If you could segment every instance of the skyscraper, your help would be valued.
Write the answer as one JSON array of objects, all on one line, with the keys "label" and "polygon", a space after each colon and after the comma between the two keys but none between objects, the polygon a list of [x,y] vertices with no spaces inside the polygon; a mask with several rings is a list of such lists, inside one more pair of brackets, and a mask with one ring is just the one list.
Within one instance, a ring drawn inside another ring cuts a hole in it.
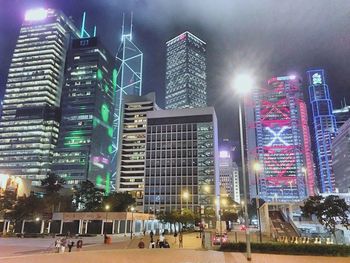
[{"label": "skyscraper", "polygon": [[341,193],[350,193],[350,120],[347,120],[338,131],[338,133],[332,142],[332,153],[334,173],[335,182],[335,186],[339,191]]},{"label": "skyscraper", "polygon": [[120,192],[129,192],[136,199],[136,211],[143,211],[144,176],[145,168],[146,137],[147,123],[147,113],[156,109],[157,107],[155,103],[155,93],[150,93],[143,96],[136,96],[128,95],[124,96],[124,99],[121,118],[122,118],[120,136],[120,154],[118,154],[117,167],[117,174],[118,174],[116,191]]},{"label": "skyscraper", "polygon": [[240,196],[239,177],[239,173],[237,164],[232,160],[231,152],[225,150],[221,151],[220,150],[219,161],[219,165],[220,185],[221,189],[223,189],[227,195],[231,197],[235,202],[240,203]]},{"label": "skyscraper", "polygon": [[350,106],[345,105],[340,108],[336,109],[333,109],[333,115],[335,116],[336,120],[337,129],[341,129],[340,128],[349,118],[350,120]]},{"label": "skyscraper", "polygon": [[97,37],[73,40],[67,59],[67,67],[65,76],[66,80],[63,88],[61,108],[62,108],[61,121],[57,147],[54,152],[52,170],[57,174],[66,179],[67,183],[70,185],[76,184],[83,180],[89,180],[108,192],[110,188],[110,179],[111,175],[110,166],[110,155],[112,151],[113,121],[113,115],[114,111],[113,102],[113,96],[115,92],[115,86],[112,85],[112,76],[115,64],[114,56],[110,55],[102,45]]},{"label": "skyscraper", "polygon": [[317,177],[319,191],[322,193],[327,192],[334,192],[335,188],[334,176],[332,164],[332,158],[331,145],[337,131],[336,120],[333,111],[333,105],[330,96],[328,86],[325,81],[324,70],[320,69],[321,70],[311,70],[307,72],[309,83],[309,94],[311,106],[311,111],[313,123],[313,134],[312,139],[314,146],[315,158],[317,169],[316,177]]},{"label": "skyscraper", "polygon": [[209,107],[198,109],[158,110],[149,113],[147,117],[147,144],[146,151],[145,184],[144,202],[145,212],[150,213],[156,213],[165,211],[170,212],[174,210],[180,210],[187,208],[199,214],[203,215],[216,209],[215,199],[219,194],[219,186],[217,124],[214,108]]},{"label": "skyscraper", "polygon": [[[301,84],[300,80],[294,76],[285,76],[272,78],[268,82],[267,88],[260,89],[255,92],[248,108],[254,108],[254,117],[247,119],[248,137],[249,179],[251,198],[256,196],[256,192],[255,173],[252,168],[255,162],[259,162],[262,170],[258,172],[257,177],[259,197],[267,201],[299,201],[314,193],[314,173],[309,130],[307,122],[307,111],[300,88]],[[248,117],[253,115],[246,114]]]},{"label": "skyscraper", "polygon": [[43,179],[48,171],[58,134],[59,116],[58,108],[60,104],[62,86],[64,81],[63,75],[67,51],[71,37],[78,37],[79,33],[71,21],[62,13],[56,10],[39,8],[27,11],[13,55],[8,76],[3,104],[3,109],[0,124],[0,170],[12,175],[25,177],[34,180]]},{"label": "skyscraper", "polygon": [[206,71],[206,43],[191,33],[187,31],[166,42],[167,49],[166,72],[166,96],[165,101],[166,105],[166,109],[189,108],[204,107],[207,105],[207,94]]},{"label": "skyscraper", "polygon": [[124,95],[132,95],[141,96],[142,92],[143,57],[143,53],[133,41],[133,29],[132,14],[131,17],[131,22],[129,31],[125,30],[124,19],[124,14],[123,16],[123,22],[122,29],[121,44],[118,50],[116,58],[118,66],[117,71],[114,71],[113,80],[117,87],[114,98],[115,104],[113,127],[114,131],[113,136],[112,170],[112,178],[111,182],[114,187],[116,180],[116,169],[120,138],[121,126],[122,119],[121,118],[123,101]]}]

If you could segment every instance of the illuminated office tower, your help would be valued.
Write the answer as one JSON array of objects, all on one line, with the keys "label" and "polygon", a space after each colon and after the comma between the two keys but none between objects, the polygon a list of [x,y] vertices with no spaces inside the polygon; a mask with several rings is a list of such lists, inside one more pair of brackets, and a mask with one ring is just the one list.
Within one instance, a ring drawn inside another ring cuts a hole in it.
[{"label": "illuminated office tower", "polygon": [[54,152],[52,170],[57,174],[66,179],[68,185],[73,185],[85,180],[89,180],[94,183],[97,187],[104,189],[108,193],[110,189],[110,162],[112,149],[113,123],[113,97],[115,90],[112,84],[112,74],[115,64],[114,57],[110,55],[102,45],[97,37],[73,40],[72,45],[68,54],[66,72],[65,76],[66,80],[62,94],[62,101],[61,106],[62,110],[59,134],[57,146]]},{"label": "illuminated office tower", "polygon": [[335,182],[332,161],[332,142],[337,132],[336,118],[333,113],[333,105],[330,96],[328,86],[325,81],[324,70],[320,69],[321,70],[311,70],[307,72],[309,83],[309,94],[311,106],[311,111],[313,123],[313,133],[312,140],[314,145],[315,159],[317,170],[316,177],[319,190],[321,193],[334,192],[335,190]]},{"label": "illuminated office tower", "polygon": [[222,150],[221,152],[220,150],[219,161],[219,165],[220,183],[220,187],[225,193],[223,194],[226,194],[232,198],[235,202],[240,203],[239,172],[237,164],[232,160],[231,152],[226,150]]},{"label": "illuminated office tower", "polygon": [[64,81],[63,77],[66,55],[71,37],[78,37],[78,31],[67,17],[61,11],[40,8],[27,11],[20,32],[13,55],[8,76],[3,104],[3,109],[0,124],[0,170],[11,175],[19,176],[34,180],[32,184],[37,184],[39,180],[44,178],[48,171],[58,134],[59,116],[58,108],[60,104],[62,86]]},{"label": "illuminated office tower", "polygon": [[166,97],[165,99],[166,109],[190,108],[205,107],[207,106],[207,94],[206,71],[206,43],[191,33],[187,31],[166,42],[166,50],[167,54],[166,65]]},{"label": "illuminated office tower", "polygon": [[136,211],[143,211],[144,176],[145,168],[146,135],[147,123],[147,113],[157,109],[155,102],[155,93],[150,93],[143,96],[135,96],[129,95],[125,96],[122,109],[122,115],[120,142],[120,154],[118,154],[117,167],[117,173],[118,175],[116,188],[118,192],[128,192],[136,199]]},{"label": "illuminated office tower", "polygon": [[208,212],[216,210],[215,199],[219,194],[219,178],[218,145],[217,121],[214,108],[210,107],[194,109],[160,110],[149,112],[147,116],[147,139],[145,173],[144,208],[144,212],[149,213],[170,212],[174,210],[180,211],[187,208],[198,214],[203,215]]},{"label": "illuminated office tower", "polygon": [[[247,114],[248,118],[246,123],[247,129],[248,148],[250,197],[252,198],[256,196],[256,181],[258,184],[258,196],[266,201],[299,201],[304,199],[309,195],[314,195],[314,174],[313,161],[311,151],[311,143],[309,131],[306,106],[301,91],[301,81],[294,76],[286,76],[284,77],[276,77],[269,80],[267,87],[255,91],[252,98],[251,107],[254,111],[254,116]],[[259,162],[261,168],[258,172],[252,169],[255,162]]]},{"label": "illuminated office tower", "polygon": [[113,74],[113,81],[117,87],[116,90],[114,99],[115,107],[113,121],[113,127],[114,131],[113,138],[112,167],[112,186],[116,185],[116,179],[117,175],[116,170],[119,146],[122,119],[121,118],[123,101],[125,95],[134,95],[141,96],[142,92],[143,55],[141,51],[133,41],[133,30],[132,13],[131,15],[131,22],[129,31],[127,34],[124,23],[124,14],[123,17],[121,43],[116,56],[117,64],[118,65],[117,69]]}]

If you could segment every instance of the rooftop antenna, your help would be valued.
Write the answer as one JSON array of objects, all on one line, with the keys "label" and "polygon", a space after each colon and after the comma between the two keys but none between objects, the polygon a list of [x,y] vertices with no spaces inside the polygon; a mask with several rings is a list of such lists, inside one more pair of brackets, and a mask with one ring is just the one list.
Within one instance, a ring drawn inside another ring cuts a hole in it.
[{"label": "rooftop antenna", "polygon": [[131,12],[131,16],[130,31],[130,40],[132,40],[132,36],[133,26],[133,12]]},{"label": "rooftop antenna", "polygon": [[123,13],[122,18],[122,40],[123,42],[124,34],[124,27],[125,13]]},{"label": "rooftop antenna", "polygon": [[[86,28],[85,22],[86,24],[86,13],[84,10],[83,15],[81,29],[80,34],[80,38],[82,38],[91,37],[89,33],[86,31],[85,26]],[[97,30],[96,26],[94,26],[93,35],[94,38],[96,35]]]}]

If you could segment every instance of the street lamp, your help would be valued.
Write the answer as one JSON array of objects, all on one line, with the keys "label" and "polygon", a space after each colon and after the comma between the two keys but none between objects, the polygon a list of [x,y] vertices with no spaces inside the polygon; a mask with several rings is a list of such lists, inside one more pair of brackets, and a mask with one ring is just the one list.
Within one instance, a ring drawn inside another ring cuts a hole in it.
[{"label": "street lamp", "polygon": [[135,208],[133,207],[131,207],[130,210],[132,214],[131,228],[131,232],[130,239],[132,239],[133,231],[133,223],[134,219],[133,216]]},{"label": "street lamp", "polygon": [[[188,203],[189,197],[190,195],[188,191],[184,191],[182,195],[182,196],[186,201],[186,207],[188,210]],[[182,210],[182,207],[181,208]]]},{"label": "street lamp", "polygon": [[39,216],[38,218],[37,216],[35,219],[36,222],[39,222],[40,220]]},{"label": "street lamp", "polygon": [[106,204],[105,207],[106,215],[105,228],[104,231],[106,235],[107,233],[107,224],[108,216],[108,212],[110,208],[110,205]]},{"label": "street lamp", "polygon": [[234,88],[240,96],[238,103],[239,109],[239,117],[240,139],[240,145],[242,165],[243,186],[244,200],[244,218],[245,222],[246,240],[246,244],[247,260],[250,261],[251,259],[251,249],[249,229],[248,215],[247,202],[247,191],[246,187],[247,187],[246,177],[245,156],[244,146],[243,123],[242,104],[242,100],[244,100],[244,96],[251,91],[254,85],[254,81],[251,75],[247,74],[241,74],[235,77],[234,84]]},{"label": "street lamp", "polygon": [[260,210],[259,195],[259,191],[258,182],[259,182],[258,178],[258,174],[262,169],[262,168],[261,164],[257,161],[253,164],[253,168],[255,173],[255,177],[256,193],[256,210],[258,219],[259,229],[259,234],[260,244],[262,241],[262,236],[261,223]]},{"label": "street lamp", "polygon": [[[220,247],[222,244],[222,216],[224,212],[223,208],[227,205],[227,199],[222,199],[220,203],[221,203],[220,210],[219,209],[220,214],[219,212],[220,218],[219,216],[220,220],[219,222],[220,226]],[[220,198],[221,200],[221,195]]]}]

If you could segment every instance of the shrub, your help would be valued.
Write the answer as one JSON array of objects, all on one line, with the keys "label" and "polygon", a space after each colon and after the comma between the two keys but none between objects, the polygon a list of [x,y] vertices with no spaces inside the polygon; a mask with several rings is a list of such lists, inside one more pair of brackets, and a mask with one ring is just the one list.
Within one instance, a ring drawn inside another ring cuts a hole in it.
[{"label": "shrub", "polygon": [[[296,255],[305,255],[328,256],[350,256],[350,247],[345,245],[335,245],[313,244],[295,244],[273,243],[251,243],[252,252],[259,253],[281,254]],[[226,252],[246,252],[246,244],[242,242],[238,243],[226,243],[221,245],[220,250]]]}]

